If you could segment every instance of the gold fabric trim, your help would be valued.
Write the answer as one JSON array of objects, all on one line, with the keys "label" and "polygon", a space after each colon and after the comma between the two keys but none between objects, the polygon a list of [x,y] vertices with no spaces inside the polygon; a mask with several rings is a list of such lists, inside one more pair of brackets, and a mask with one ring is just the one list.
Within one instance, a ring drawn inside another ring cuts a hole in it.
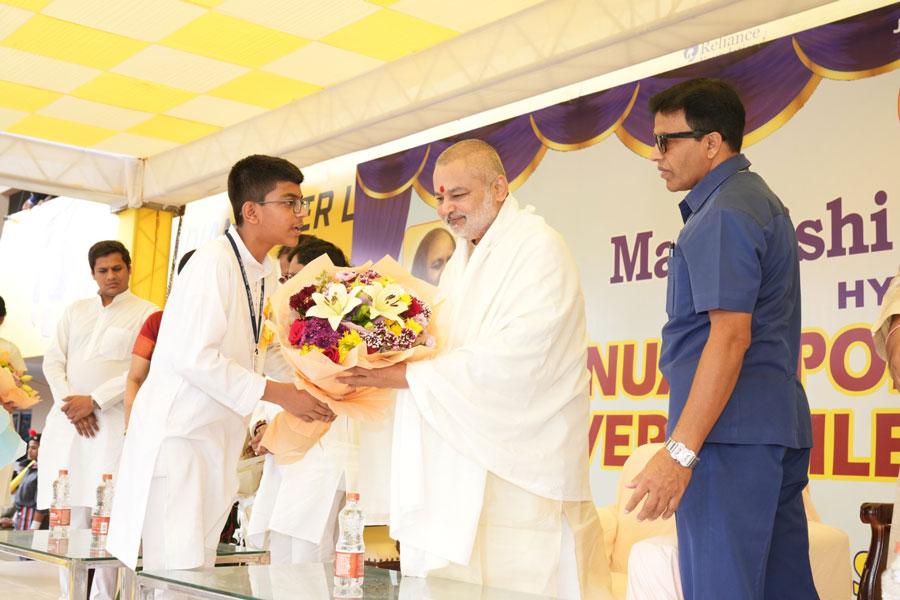
[{"label": "gold fabric trim", "polygon": [[586,148],[601,142],[618,129],[630,113],[636,101],[640,88],[640,83],[638,82],[628,104],[619,118],[607,129],[593,137],[581,142],[568,144],[556,142],[546,137],[540,130],[533,116],[529,117],[532,128],[536,136],[545,147],[558,151],[573,151]]},{"label": "gold fabric trim", "polygon": [[422,162],[412,177],[396,189],[385,192],[377,192],[368,188],[362,180],[358,168],[356,175],[357,182],[363,191],[370,197],[376,199],[389,199],[397,196],[413,185],[427,162],[430,152],[430,144],[424,155]]},{"label": "gold fabric trim", "polygon": [[815,90],[822,78],[813,72],[810,79],[794,99],[775,116],[771,119],[756,129],[744,135],[744,147],[755,144],[781,127],[799,111],[811,96]]},{"label": "gold fabric trim", "polygon": [[799,44],[796,37],[792,37],[792,45],[795,52],[802,64],[816,75],[820,77],[834,80],[847,81],[860,79],[887,73],[900,67],[900,59],[895,60],[880,66],[869,69],[853,71],[841,71],[824,67],[812,61]]}]

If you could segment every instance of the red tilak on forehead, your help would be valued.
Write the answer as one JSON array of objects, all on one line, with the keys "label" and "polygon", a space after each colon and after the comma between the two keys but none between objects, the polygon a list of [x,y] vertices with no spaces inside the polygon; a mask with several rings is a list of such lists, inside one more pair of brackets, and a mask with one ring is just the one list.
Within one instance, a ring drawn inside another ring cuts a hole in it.
[{"label": "red tilak on forehead", "polygon": [[444,193],[445,191],[445,189],[443,185],[442,184],[439,188],[439,192]]}]

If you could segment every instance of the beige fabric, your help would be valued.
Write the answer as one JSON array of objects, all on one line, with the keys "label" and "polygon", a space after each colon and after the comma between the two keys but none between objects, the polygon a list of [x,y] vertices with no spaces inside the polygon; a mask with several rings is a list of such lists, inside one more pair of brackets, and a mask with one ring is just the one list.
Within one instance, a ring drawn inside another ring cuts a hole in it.
[{"label": "beige fabric", "polygon": [[586,600],[611,598],[609,573],[602,544],[603,535],[596,512],[590,502],[553,500],[533,494],[492,474],[488,474],[482,512],[469,565],[452,564],[431,572],[429,576],[458,580],[493,587],[528,593],[557,596],[560,588],[559,576],[561,556],[563,519],[567,520],[573,535],[581,597]]},{"label": "beige fabric", "polygon": [[[886,341],[890,328],[891,319],[895,315],[900,314],[900,269],[894,278],[890,287],[883,298],[880,313],[872,328],[873,337],[878,355],[886,359]],[[900,480],[898,478],[889,546],[892,552],[900,538],[900,498]],[[900,335],[900,331],[894,333],[894,336]]]},{"label": "beige fabric", "polygon": [[[651,537],[634,544],[631,550],[627,575],[627,600],[683,600],[678,565],[678,553],[676,535]],[[818,522],[809,521],[810,559],[815,586],[821,600],[845,600],[851,596],[852,579],[850,569],[849,538],[845,532]]]},{"label": "beige fabric", "polygon": [[[886,355],[885,345],[887,336],[889,332],[890,322],[893,315],[900,314],[900,269],[894,278],[882,301],[880,314],[877,319],[873,324],[872,331],[877,353],[884,359]],[[900,335],[899,331],[893,335]]]}]

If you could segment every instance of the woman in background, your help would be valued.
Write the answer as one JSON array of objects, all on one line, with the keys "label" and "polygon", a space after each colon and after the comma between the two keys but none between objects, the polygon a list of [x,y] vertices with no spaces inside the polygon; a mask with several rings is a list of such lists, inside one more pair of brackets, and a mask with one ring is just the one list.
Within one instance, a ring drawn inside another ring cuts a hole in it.
[{"label": "woman in background", "polygon": [[455,249],[455,241],[452,235],[446,229],[439,227],[428,232],[421,241],[414,256],[411,268],[412,275],[434,285],[438,284],[443,270]]}]

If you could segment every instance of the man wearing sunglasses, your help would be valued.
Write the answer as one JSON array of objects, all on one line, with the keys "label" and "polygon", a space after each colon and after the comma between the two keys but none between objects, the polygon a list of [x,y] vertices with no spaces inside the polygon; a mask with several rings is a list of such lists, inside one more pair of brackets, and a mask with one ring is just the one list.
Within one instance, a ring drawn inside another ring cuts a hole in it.
[{"label": "man wearing sunglasses", "polygon": [[670,251],[666,308],[668,320],[662,331],[661,368],[671,386],[667,444],[629,485],[635,490],[625,509],[630,512],[646,496],[638,520],[676,517],[679,567],[685,599],[755,599],[788,597],[799,600],[818,598],[810,572],[807,524],[801,494],[806,485],[812,435],[808,401],[796,375],[800,335],[800,279],[795,230],[788,211],[759,175],[749,171],[750,163],[741,152],[746,113],[736,91],[723,80],[697,79],[681,83],[650,98],[656,144],[651,156],[670,192],[689,192],[678,205],[684,225]]}]

